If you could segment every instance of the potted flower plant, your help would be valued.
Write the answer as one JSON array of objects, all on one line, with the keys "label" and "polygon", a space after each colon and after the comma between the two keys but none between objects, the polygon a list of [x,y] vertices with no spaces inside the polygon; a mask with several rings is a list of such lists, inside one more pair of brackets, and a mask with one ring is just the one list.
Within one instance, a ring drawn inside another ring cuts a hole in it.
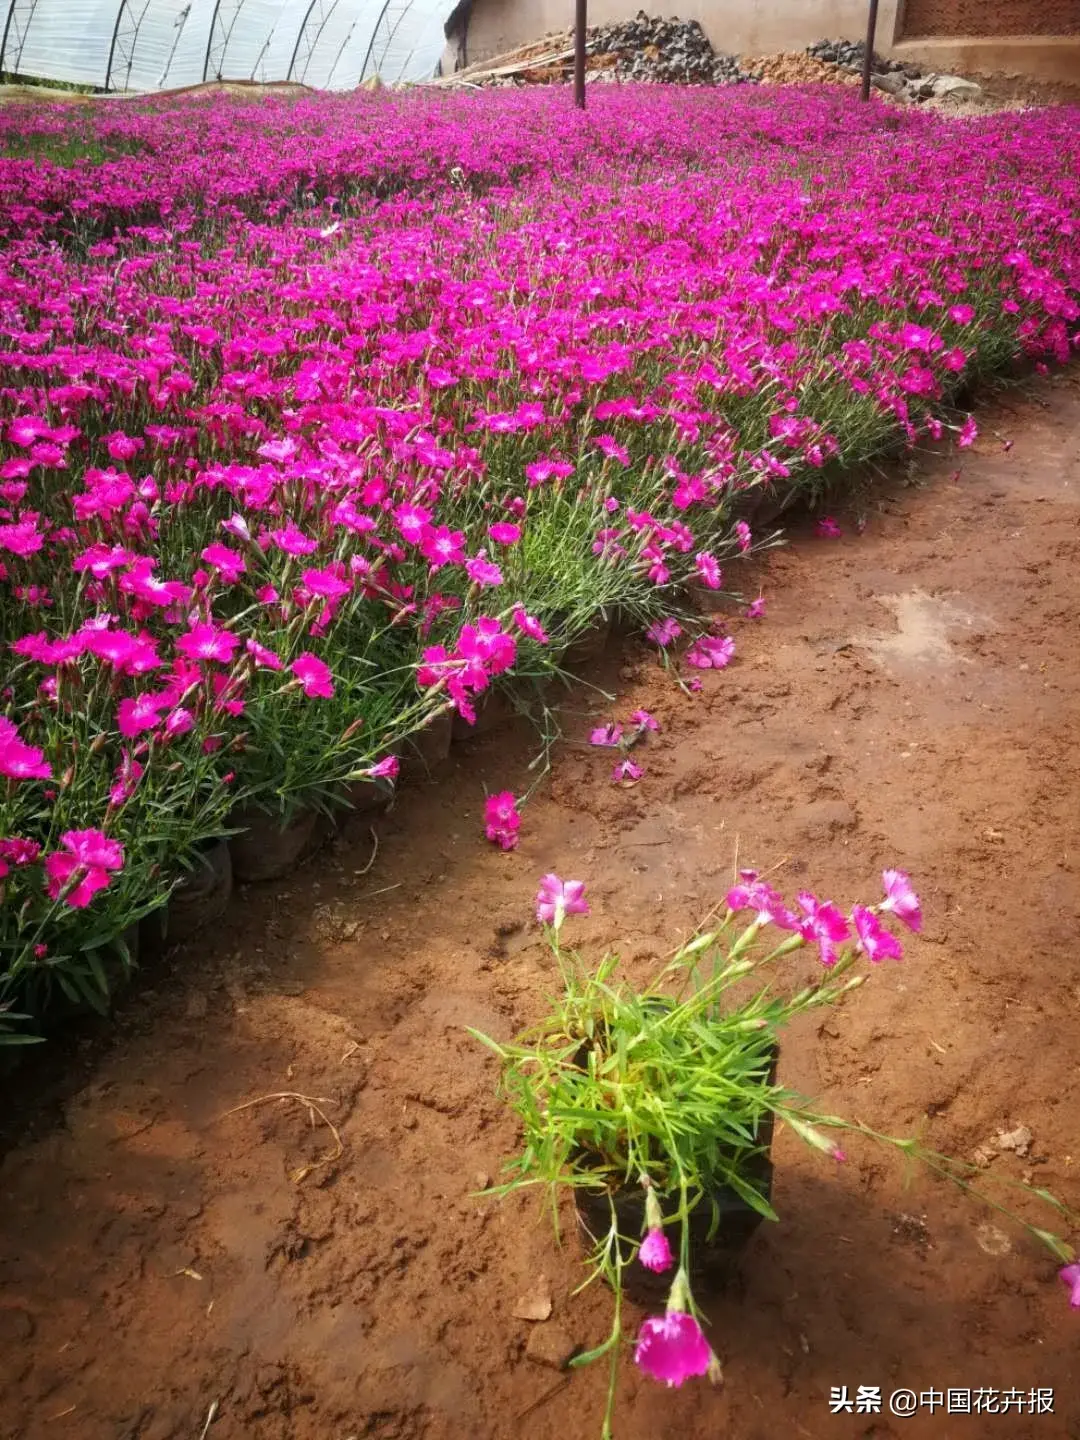
[{"label": "potted flower plant", "polygon": [[[719,1379],[719,1362],[705,1336],[694,1294],[722,1279],[760,1220],[772,1220],[770,1144],[775,1120],[835,1162],[846,1159],[834,1133],[853,1130],[919,1159],[935,1172],[970,1190],[971,1168],[919,1145],[819,1111],[777,1082],[778,1039],[787,1025],[806,1011],[839,1002],[868,978],[860,963],[902,959],[902,945],[887,920],[916,931],[922,926],[919,901],[903,871],[887,870],[884,897],[876,906],[855,905],[849,914],[807,892],[799,893],[795,910],[757,873],[743,870],[712,925],[679,948],[651,983],[639,989],[618,976],[618,956],[609,956],[593,971],[559,945],[565,917],[588,912],[583,883],[546,875],[535,906],[562,973],[563,990],[551,1014],[509,1045],[473,1032],[501,1061],[500,1091],[523,1125],[523,1145],[497,1195],[538,1183],[548,1188],[558,1230],[556,1197],[563,1186],[572,1192],[594,1272],[608,1280],[614,1295],[614,1323],[606,1341],[573,1364],[609,1357],[610,1379],[603,1435],[609,1436],[623,1329],[623,1299],[666,1298],[664,1313],[644,1319],[633,1350],[636,1363],[648,1376],[674,1386],[695,1375]],[[1073,1303],[1080,1304],[1080,1269],[1063,1239],[1013,1216],[1062,1261]],[[807,984],[776,984],[794,951],[814,948],[823,970]],[[1063,1205],[1042,1189],[1030,1192],[1074,1221]]]}]

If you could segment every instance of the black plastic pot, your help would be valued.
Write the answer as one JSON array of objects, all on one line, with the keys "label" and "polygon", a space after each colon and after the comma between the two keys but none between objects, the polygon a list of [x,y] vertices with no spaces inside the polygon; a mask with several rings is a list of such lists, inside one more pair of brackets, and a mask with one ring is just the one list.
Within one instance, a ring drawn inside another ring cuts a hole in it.
[{"label": "black plastic pot", "polygon": [[239,829],[229,842],[233,873],[236,879],[245,882],[255,882],[281,878],[295,866],[311,844],[316,830],[317,814],[314,810],[300,810],[284,823],[277,817],[254,806],[236,812],[230,819]]},{"label": "black plastic pot", "polygon": [[[737,1274],[742,1253],[764,1217],[731,1188],[720,1183],[700,1200],[689,1216],[691,1270],[689,1279],[696,1295],[727,1289]],[[635,1258],[637,1240],[645,1233],[645,1196],[640,1185],[616,1190],[579,1188],[575,1190],[576,1205],[585,1243],[590,1249],[609,1232],[613,1205],[620,1235],[629,1238],[622,1247],[624,1292],[631,1301],[648,1307],[665,1302],[675,1269],[655,1275]],[[741,1176],[768,1200],[772,1190],[773,1169],[770,1152],[775,1122],[771,1112],[761,1119],[756,1138],[760,1149],[741,1163]],[[673,1253],[677,1256],[681,1233],[680,1223],[664,1225]],[[678,1213],[679,1197],[674,1195],[660,1202],[666,1220]],[[779,1052],[775,1048],[767,1082],[774,1084]]]},{"label": "black plastic pot", "polygon": [[160,955],[167,946],[182,943],[224,915],[231,897],[233,876],[228,842],[218,838],[202,847],[196,856],[191,871],[185,874],[172,892],[166,906],[151,912],[140,922],[138,933],[140,944],[151,957]]},{"label": "black plastic pot", "polygon": [[596,619],[569,644],[562,657],[562,665],[569,671],[579,670],[597,660],[605,651],[611,631],[610,622],[604,615]]}]

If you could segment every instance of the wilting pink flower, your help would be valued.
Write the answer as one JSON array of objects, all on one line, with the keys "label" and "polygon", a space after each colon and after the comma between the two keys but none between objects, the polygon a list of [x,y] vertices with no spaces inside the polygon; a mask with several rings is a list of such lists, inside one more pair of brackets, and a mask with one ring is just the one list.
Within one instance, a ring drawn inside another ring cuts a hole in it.
[{"label": "wilting pink flower", "polygon": [[228,665],[240,641],[240,637],[211,623],[197,623],[176,641],[176,649],[192,660],[212,661]]},{"label": "wilting pink flower", "polygon": [[646,631],[646,637],[661,648],[665,648],[672,644],[682,633],[681,627],[674,618],[665,618],[651,624]]},{"label": "wilting pink flower", "polygon": [[639,1247],[638,1258],[641,1264],[655,1273],[661,1273],[672,1267],[673,1257],[668,1239],[662,1228],[654,1228],[649,1230]]},{"label": "wilting pink flower", "polygon": [[334,693],[331,670],[323,661],[310,652],[304,652],[288,667],[300,682],[305,695],[309,698],[331,698]]},{"label": "wilting pink flower", "polygon": [[909,877],[905,872],[897,870],[886,870],[881,874],[886,897],[879,908],[894,913],[912,932],[919,932],[922,927],[921,907],[918,897],[911,886]]},{"label": "wilting pink flower", "polygon": [[505,851],[517,847],[521,819],[517,807],[516,797],[509,790],[488,796],[485,805],[485,831],[487,839]]},{"label": "wilting pink flower", "polygon": [[1061,1280],[1070,1291],[1069,1300],[1070,1307],[1080,1309],[1080,1264],[1073,1263],[1060,1269],[1058,1273]]},{"label": "wilting pink flower", "polygon": [[488,533],[491,539],[497,543],[505,545],[511,545],[517,542],[521,537],[521,527],[511,522],[497,522],[488,527]]},{"label": "wilting pink flower", "polygon": [[799,932],[806,941],[818,944],[821,963],[827,967],[833,966],[837,958],[836,946],[843,944],[849,937],[848,922],[838,908],[830,902],[820,902],[809,892],[799,892],[796,898],[806,917],[799,922]]},{"label": "wilting pink flower", "polygon": [[20,837],[14,837],[0,840],[0,856],[15,866],[22,866],[34,863],[40,854],[41,847],[38,842]]},{"label": "wilting pink flower", "polygon": [[621,725],[615,722],[611,722],[606,725],[594,728],[590,733],[589,743],[594,746],[601,747],[617,747],[621,741],[623,732]]},{"label": "wilting pink flower", "polygon": [[854,905],[851,918],[858,937],[858,946],[872,963],[877,963],[886,958],[902,959],[903,949],[900,941],[882,926],[876,914],[864,906]]},{"label": "wilting pink flower", "polygon": [[723,579],[723,573],[714,556],[708,552],[701,552],[694,558],[698,574],[703,583],[710,589],[719,589]]},{"label": "wilting pink flower", "polygon": [[746,521],[738,520],[734,527],[737,539],[738,546],[741,552],[745,553],[751,548],[752,540],[752,536],[750,527]]},{"label": "wilting pink flower", "polygon": [[630,758],[626,757],[615,765],[612,772],[612,778],[615,783],[635,783],[644,775],[644,770]]},{"label": "wilting pink flower", "polygon": [[760,618],[765,614],[766,606],[766,602],[764,596],[759,596],[753,600],[747,608],[746,613],[747,618],[752,619]]},{"label": "wilting pink flower", "polygon": [[380,779],[396,780],[400,770],[400,763],[397,756],[389,755],[367,769],[365,773],[369,778]]},{"label": "wilting pink flower", "polygon": [[125,750],[121,764],[114,773],[114,781],[109,793],[110,805],[117,807],[125,805],[134,793],[138,782],[144,772],[144,767]]},{"label": "wilting pink flower", "polygon": [[973,416],[969,415],[958,433],[957,443],[960,448],[968,448],[974,443],[978,436],[978,425]]},{"label": "wilting pink flower", "polygon": [[635,1348],[635,1362],[646,1375],[671,1387],[679,1387],[686,1379],[707,1374],[713,1361],[712,1351],[696,1319],[688,1313],[673,1310],[662,1316],[649,1317],[643,1322]]},{"label": "wilting pink flower", "polygon": [[548,644],[548,636],[539,621],[534,617],[529,615],[519,604],[512,612],[512,622],[521,632],[541,644]]},{"label": "wilting pink flower", "polygon": [[641,731],[659,732],[660,724],[651,713],[643,709],[638,709],[630,714],[630,721]]},{"label": "wilting pink flower", "polygon": [[815,529],[817,534],[824,538],[838,538],[842,536],[842,530],[834,518],[830,517],[823,517],[817,521]]},{"label": "wilting pink flower", "polygon": [[727,667],[735,652],[735,640],[730,637],[701,636],[685,656],[686,663],[700,669],[721,669]]},{"label": "wilting pink flower", "polygon": [[584,898],[584,881],[563,881],[552,872],[542,877],[536,897],[536,913],[538,921],[549,924],[557,930],[561,925],[565,916],[571,914],[589,915],[589,907]]},{"label": "wilting pink flower", "polygon": [[22,741],[15,724],[5,717],[0,717],[0,775],[16,780],[45,779],[52,775],[51,767],[45,760],[43,751]]}]

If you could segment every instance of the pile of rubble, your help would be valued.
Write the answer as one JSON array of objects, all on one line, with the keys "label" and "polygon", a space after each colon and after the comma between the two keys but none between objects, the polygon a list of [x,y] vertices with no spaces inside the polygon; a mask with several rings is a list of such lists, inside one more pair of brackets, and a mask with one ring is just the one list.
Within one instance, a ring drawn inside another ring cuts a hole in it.
[{"label": "pile of rubble", "polygon": [[[590,83],[623,81],[712,85],[752,83],[756,77],[733,56],[714,51],[699,22],[652,17],[640,10],[634,19],[589,28],[586,33],[586,80]],[[521,86],[569,80],[573,64],[573,32],[568,29],[494,58],[477,63],[433,83],[476,86]]]},{"label": "pile of rubble", "polygon": [[587,56],[615,58],[605,67],[613,70],[616,78],[659,83],[706,84],[749,83],[754,76],[740,68],[737,56],[715,53],[699,22],[651,17],[640,10],[634,19],[592,28],[587,32]]},{"label": "pile of rubble", "polygon": [[[917,64],[881,58],[875,53],[872,58],[871,82],[875,89],[906,103],[922,103],[928,101],[943,101],[949,103],[977,101],[983,96],[982,88],[975,82],[958,76],[932,73]],[[865,42],[819,40],[807,48],[806,57],[840,75],[851,78],[846,83],[856,82],[862,70],[865,51]]]},{"label": "pile of rubble", "polygon": [[758,82],[773,85],[796,85],[819,84],[858,86],[860,82],[859,75],[814,57],[807,53],[795,52],[783,52],[756,58],[751,62],[755,78]]}]

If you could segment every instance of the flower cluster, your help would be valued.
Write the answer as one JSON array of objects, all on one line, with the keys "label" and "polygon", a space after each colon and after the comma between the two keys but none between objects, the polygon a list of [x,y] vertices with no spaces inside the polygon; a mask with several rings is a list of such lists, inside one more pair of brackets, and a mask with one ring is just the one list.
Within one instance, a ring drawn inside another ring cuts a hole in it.
[{"label": "flower cluster", "polygon": [[[250,107],[229,98],[63,112],[67,138],[108,163],[52,163],[58,121],[46,107],[19,107],[3,125],[42,160],[0,159],[0,639],[7,661],[0,731],[0,840],[38,844],[54,866],[8,865],[0,1003],[44,942],[54,963],[79,951],[83,904],[95,907],[94,933],[121,932],[145,899],[167,892],[182,851],[224,827],[236,798],[277,806],[326,803],[449,705],[468,722],[487,691],[519,674],[545,675],[600,610],[628,613],[664,648],[681,638],[673,592],[689,583],[715,590],[756,541],[746,517],[757,499],[800,489],[813,499],[837,466],[952,425],[964,445],[977,433],[948,407],[966,379],[1026,353],[1039,361],[1069,357],[1079,307],[1080,141],[1066,111],[983,118],[960,127],[933,115],[860,106],[841,94],[622,87],[597,98],[588,122],[568,113],[560,91],[267,98]],[[123,871],[75,855],[63,837],[96,830],[123,848]],[[690,637],[689,665],[717,670],[731,661],[730,637]],[[616,778],[632,784],[639,766],[624,755]],[[501,819],[495,843],[512,843],[515,826]],[[828,940],[829,915],[806,916]],[[864,918],[865,945],[885,946]]]}]

